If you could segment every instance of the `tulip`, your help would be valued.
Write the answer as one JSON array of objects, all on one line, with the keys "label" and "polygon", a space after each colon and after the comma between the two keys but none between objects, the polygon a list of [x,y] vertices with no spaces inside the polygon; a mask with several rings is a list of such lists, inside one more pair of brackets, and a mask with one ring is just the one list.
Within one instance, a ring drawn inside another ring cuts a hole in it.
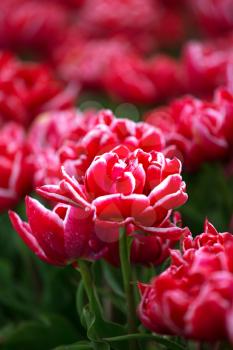
[{"label": "tulip", "polygon": [[88,112],[83,113],[73,110],[69,110],[61,112],[50,112],[40,115],[33,123],[29,131],[28,142],[33,151],[31,161],[35,168],[35,185],[39,185],[56,183],[60,177],[60,168],[63,164],[68,173],[75,176],[79,181],[83,181],[86,171],[96,156],[110,151],[115,147],[121,145],[125,145],[132,151],[139,148],[147,152],[153,151],[162,151],[164,147],[164,138],[160,130],[147,124],[142,122],[136,123],[128,119],[118,119],[108,110],[103,110],[99,112]]},{"label": "tulip", "polygon": [[175,231],[172,227],[168,229],[158,228],[170,215],[171,210],[185,203],[187,199],[187,195],[185,191],[185,185],[180,174],[181,170],[181,162],[177,159],[166,159],[162,153],[156,152],[147,153],[139,149],[131,153],[128,148],[124,146],[118,146],[112,151],[96,157],[87,169],[83,183],[77,181],[74,177],[70,177],[63,168],[63,177],[58,185],[45,185],[38,189],[38,193],[48,199],[61,202],[88,210],[94,210],[95,214],[97,220],[109,222],[121,226],[127,223],[132,223],[148,232],[155,232],[159,235],[171,234]]},{"label": "tulip", "polygon": [[171,103],[169,107],[155,110],[145,116],[145,120],[161,130],[164,134],[166,142],[165,154],[170,156],[175,155],[184,162],[185,166],[190,170],[195,170],[205,161],[209,161],[217,159],[223,159],[227,156],[229,149],[229,145],[227,141],[227,136],[225,131],[226,123],[226,114],[223,110],[223,106],[219,103],[215,102],[204,102],[189,95]]},{"label": "tulip", "polygon": [[1,160],[0,165],[0,171],[1,175],[0,180],[0,211],[11,208],[12,206],[16,205],[20,198],[31,188],[32,182],[32,177],[33,169],[30,165],[27,160],[29,150],[26,147],[24,130],[20,125],[11,122],[3,126],[0,132],[0,156]]},{"label": "tulip", "polygon": [[183,252],[174,250],[171,252],[172,260],[170,267],[152,280],[150,284],[146,285],[140,285],[142,296],[138,311],[140,319],[145,326],[155,332],[165,334],[169,334],[181,336],[199,341],[204,341],[213,342],[231,338],[232,340],[232,327],[231,327],[233,299],[233,267],[232,263],[233,241],[233,237],[229,232],[219,233],[207,220],[204,233],[193,238],[188,234],[183,243]]},{"label": "tulip", "polygon": [[88,212],[80,208],[72,207],[67,205],[61,204],[56,205],[52,211],[46,208],[36,200],[30,197],[26,197],[26,211],[29,222],[23,222],[15,212],[11,211],[9,213],[12,224],[19,235],[28,247],[43,261],[50,264],[61,266],[71,263],[75,263],[77,259],[81,258],[89,260],[94,260],[102,256],[106,250],[103,244],[95,235],[93,221],[93,211]]},{"label": "tulip", "polygon": [[0,55],[0,65],[1,69],[0,82],[0,121],[5,122],[11,120],[19,123],[27,127],[35,117],[41,112],[56,109],[64,109],[72,107],[78,90],[73,84],[66,87],[58,80],[54,76],[51,70],[44,65],[35,63],[26,62],[23,63],[7,53],[2,52]]}]

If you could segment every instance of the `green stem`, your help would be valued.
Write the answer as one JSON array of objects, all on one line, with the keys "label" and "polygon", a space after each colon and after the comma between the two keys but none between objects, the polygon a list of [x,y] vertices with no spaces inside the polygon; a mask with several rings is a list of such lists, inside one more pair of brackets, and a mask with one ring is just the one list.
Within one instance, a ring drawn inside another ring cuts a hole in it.
[{"label": "green stem", "polygon": [[112,342],[119,342],[127,340],[134,340],[138,339],[139,340],[154,341],[159,344],[166,346],[168,349],[177,350],[185,350],[185,348],[181,345],[167,339],[165,337],[153,335],[151,334],[142,334],[138,333],[136,334],[132,334],[120,336],[109,338],[104,338],[104,340],[111,343]]},{"label": "green stem", "polygon": [[87,295],[91,310],[97,316],[101,316],[102,314],[102,310],[101,306],[96,290],[91,273],[89,266],[89,263],[83,260],[79,260],[78,263],[78,268],[80,272],[85,290]]},{"label": "green stem", "polygon": [[[132,275],[130,263],[130,250],[128,238],[124,229],[120,230],[119,250],[121,266],[121,270],[125,294],[127,306],[127,310],[128,332],[129,334],[137,332],[136,321],[136,308],[134,296],[134,287],[132,283]],[[130,340],[130,349],[135,350],[138,348],[137,344],[134,340]]]}]

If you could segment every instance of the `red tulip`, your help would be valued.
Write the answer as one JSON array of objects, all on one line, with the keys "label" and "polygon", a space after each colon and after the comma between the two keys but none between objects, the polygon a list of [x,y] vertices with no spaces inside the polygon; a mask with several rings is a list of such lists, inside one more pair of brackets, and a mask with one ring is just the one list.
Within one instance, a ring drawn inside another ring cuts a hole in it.
[{"label": "red tulip", "polygon": [[43,150],[49,149],[58,150],[61,145],[68,139],[78,141],[82,137],[88,132],[89,128],[87,124],[88,121],[82,113],[77,111],[73,109],[62,111],[52,111],[43,113],[38,116],[34,121],[31,126],[29,130],[28,137],[28,142],[32,147],[34,151],[38,153]]},{"label": "red tulip", "polygon": [[52,210],[47,209],[36,200],[28,197],[26,199],[26,210],[28,219],[28,223],[22,221],[16,213],[11,211],[9,214],[12,223],[15,229],[26,244],[40,259],[50,264],[62,266],[74,262],[81,257],[89,260],[94,260],[102,256],[106,250],[103,243],[99,240],[95,234],[93,220],[93,211],[87,211],[80,208],[59,204]]},{"label": "red tulip", "polygon": [[2,53],[0,56],[0,121],[7,121],[11,120],[16,121],[26,126],[36,117],[38,113],[49,110],[58,109],[63,109],[72,107],[77,93],[76,87],[70,86],[63,88],[63,84],[55,78],[50,70],[42,64],[30,63],[23,63],[19,61],[14,57],[6,53]]},{"label": "red tulip", "polygon": [[174,60],[164,55],[156,55],[149,60],[143,59],[140,56],[125,54],[114,59],[107,67],[103,78],[105,86],[108,92],[117,98],[123,100],[136,103],[154,103],[157,101],[163,101],[174,96],[181,94],[185,88],[185,82],[183,70],[180,64]]},{"label": "red tulip", "polygon": [[154,85],[153,81],[152,81],[150,72],[148,70],[147,62],[141,58],[135,55],[123,55],[125,56],[116,57],[107,68],[104,77],[104,85],[108,92],[117,98],[128,102],[139,103],[153,103],[158,100],[159,91],[158,87]]},{"label": "red tulip", "polygon": [[233,132],[233,93],[229,90],[231,89],[224,88],[220,88],[215,91],[215,95],[214,100],[220,107],[222,113],[225,117],[223,128],[223,132],[226,137],[227,141],[229,142],[230,146],[233,146],[233,140],[232,136]]},{"label": "red tulip", "polygon": [[86,40],[82,37],[81,39],[77,38],[77,33],[79,33],[79,28],[74,28],[70,35],[68,34],[66,39],[63,44],[58,47],[53,54],[53,59],[59,76],[67,82],[74,81],[85,88],[99,88],[103,86],[103,76],[106,69],[116,57],[121,57],[124,53],[129,53],[134,51],[130,44],[125,39],[105,39],[103,38]]},{"label": "red tulip", "polygon": [[14,0],[2,0],[0,4],[0,11],[2,15],[0,21],[0,45],[5,48],[16,51],[20,53],[35,53],[39,56],[47,54],[60,42],[67,24],[67,14],[62,6],[53,2],[49,2],[24,0],[20,1]]},{"label": "red tulip", "polygon": [[156,55],[148,61],[148,72],[149,76],[155,87],[158,95],[159,101],[163,101],[167,99],[171,99],[173,97],[180,95],[185,92],[186,84],[186,78],[183,70],[183,66],[176,60],[168,56],[164,55]]},{"label": "red tulip", "polygon": [[192,0],[191,2],[194,13],[203,30],[209,34],[215,36],[221,34],[223,34],[228,31],[233,29],[233,20],[231,15],[229,15],[233,13],[233,4],[231,0]]},{"label": "red tulip", "polygon": [[24,130],[18,125],[14,123],[7,123],[0,131],[0,171],[1,175],[0,180],[0,211],[7,209],[15,205],[19,200],[31,187],[32,178],[30,178],[30,174],[32,170],[29,166],[27,159],[28,152],[26,151]]},{"label": "red tulip", "polygon": [[185,203],[187,199],[187,195],[185,192],[185,184],[180,176],[181,168],[181,163],[176,159],[171,160],[164,157],[162,153],[155,152],[147,153],[139,149],[132,153],[124,146],[119,146],[112,151],[96,157],[90,165],[85,174],[84,184],[72,178],[63,170],[63,178],[58,185],[45,185],[38,189],[38,193],[49,199],[66,203],[77,207],[90,209],[95,211],[96,220],[111,222],[118,225],[123,225],[131,222],[149,232],[155,232],[159,235],[163,236],[168,233],[172,235],[174,229],[165,230],[157,227],[162,224],[170,214],[171,210]]},{"label": "red tulip", "polygon": [[220,104],[213,102],[204,102],[190,96],[186,96],[172,103],[168,108],[160,109],[153,111],[145,117],[145,120],[155,126],[160,128],[164,133],[166,141],[168,147],[167,154],[174,154],[184,161],[187,168],[192,170],[198,168],[202,162],[212,160],[224,158],[227,155],[229,148],[224,129],[226,120],[225,115]]},{"label": "red tulip", "polygon": [[207,222],[205,226],[205,232],[193,239],[189,234],[184,240],[183,245],[183,254],[175,250],[171,252],[172,256],[172,262],[170,267],[159,276],[154,278],[149,285],[141,285],[142,298],[139,308],[139,315],[142,322],[146,327],[157,333],[177,335],[201,341],[217,341],[228,337],[228,332],[232,333],[228,327],[231,323],[231,312],[233,304],[233,267],[232,263],[233,241],[233,236],[229,233],[218,233],[211,224]]},{"label": "red tulip", "polygon": [[224,38],[212,40],[207,42],[191,41],[185,44],[183,56],[184,68],[186,72],[188,81],[188,88],[190,92],[194,92],[196,94],[210,96],[215,88],[226,84],[227,80],[227,70],[228,64],[233,60],[233,52],[232,48],[233,36],[229,35]]},{"label": "red tulip", "polygon": [[75,176],[82,181],[86,171],[90,164],[96,156],[112,150],[116,146],[121,145],[125,145],[132,151],[138,148],[148,151],[162,151],[164,144],[164,140],[161,132],[157,129],[145,123],[136,123],[128,119],[116,119],[110,110],[103,110],[99,112],[88,112],[83,113],[72,110],[63,112],[52,112],[44,114],[37,118],[31,127],[29,132],[28,141],[33,150],[32,162],[35,168],[35,181],[36,185],[56,183],[60,176],[60,166],[64,165],[68,173]]},{"label": "red tulip", "polygon": [[154,28],[160,26],[160,17],[164,10],[157,0],[134,0],[124,1],[114,0],[110,1],[96,0],[86,0],[83,7],[81,8],[79,22],[80,29],[85,36],[94,37],[106,37],[123,36],[127,38],[127,41],[132,42],[134,46],[145,52],[149,52],[154,45]]}]

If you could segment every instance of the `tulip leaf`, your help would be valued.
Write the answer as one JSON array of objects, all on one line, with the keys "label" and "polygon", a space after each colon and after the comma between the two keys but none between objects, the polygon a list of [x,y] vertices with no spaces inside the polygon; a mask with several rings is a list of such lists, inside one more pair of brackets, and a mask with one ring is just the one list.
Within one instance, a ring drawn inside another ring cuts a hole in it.
[{"label": "tulip leaf", "polygon": [[83,307],[84,309],[84,305],[85,291],[83,281],[81,280],[79,283],[79,285],[77,289],[76,296],[76,307],[79,315],[81,318]]},{"label": "tulip leaf", "polygon": [[40,320],[34,321],[28,321],[22,322],[14,327],[10,328],[1,334],[0,338],[1,350],[17,350],[19,349],[28,350],[34,349],[32,350],[48,350],[57,346],[61,344],[70,343],[77,341],[80,336],[76,331],[70,322],[61,316],[54,315],[52,316],[43,316]]},{"label": "tulip leaf", "polygon": [[233,178],[228,177],[224,174],[224,170],[221,164],[209,163],[211,164],[205,163],[196,173],[188,174],[183,174],[183,176],[187,186],[187,191],[189,195],[189,201],[183,206],[178,209],[182,214],[185,225],[188,225],[194,235],[203,232],[203,224],[206,217],[222,232],[229,230],[229,224],[233,209],[232,190],[233,192]]},{"label": "tulip leaf", "polygon": [[105,281],[106,280],[108,284],[115,293],[119,296],[123,298],[124,298],[124,293],[122,284],[120,283],[121,277],[121,275],[120,270],[113,267],[108,264],[104,263],[102,265]]},{"label": "tulip leaf", "polygon": [[0,329],[0,346],[4,340],[5,339],[9,336],[11,335],[11,334],[14,330],[14,324],[12,323],[10,323],[4,326],[4,327]]},{"label": "tulip leaf", "polygon": [[69,345],[63,345],[55,348],[52,350],[93,350],[93,347],[91,342],[83,341],[82,341]]},{"label": "tulip leaf", "polygon": [[110,338],[104,338],[104,340],[112,344],[116,342],[123,342],[123,341],[136,339],[142,341],[154,341],[159,344],[166,346],[168,350],[185,350],[185,348],[181,345],[166,338],[166,337],[149,334],[138,333],[134,334],[130,334],[116,337]]},{"label": "tulip leaf", "polygon": [[[101,349],[107,350],[110,349],[110,348],[107,342],[102,339],[107,336],[106,335],[106,334],[110,335],[113,337],[119,336],[123,334],[125,334],[125,328],[118,324],[111,322],[109,322],[100,317],[93,314],[90,310],[88,306],[86,306],[83,310],[83,319],[84,319],[86,323],[87,333],[88,338],[93,341],[94,344],[96,344],[98,350]],[[128,350],[127,341],[124,345],[124,343],[118,344],[114,344],[113,343],[112,348],[116,350]]]}]

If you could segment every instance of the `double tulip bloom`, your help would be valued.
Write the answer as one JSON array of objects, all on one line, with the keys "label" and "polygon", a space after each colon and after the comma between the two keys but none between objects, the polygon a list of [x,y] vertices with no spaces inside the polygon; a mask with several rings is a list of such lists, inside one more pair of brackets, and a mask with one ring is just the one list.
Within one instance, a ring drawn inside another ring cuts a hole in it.
[{"label": "double tulip bloom", "polygon": [[80,181],[84,177],[87,169],[96,156],[112,150],[115,147],[119,145],[125,145],[132,151],[139,148],[145,151],[162,151],[165,143],[162,133],[154,127],[142,122],[136,123],[128,119],[118,119],[108,110],[103,110],[99,112],[87,112],[83,113],[73,110],[68,110],[64,112],[52,112],[43,114],[37,118],[30,129],[28,139],[29,144],[32,145],[34,157],[31,157],[35,168],[34,181],[36,185],[49,184],[56,183],[60,177],[60,168],[63,164],[71,175],[75,175]]},{"label": "double tulip bloom", "polygon": [[[28,198],[26,204],[27,209],[28,223],[22,222],[15,212],[10,214],[13,225],[28,246],[42,259],[53,264],[63,265],[81,258],[94,259],[105,256],[107,260],[109,246],[118,240],[120,227],[128,227],[126,235],[140,230],[144,234],[152,235],[151,239],[161,250],[154,262],[166,256],[168,247],[161,247],[171,244],[167,240],[175,241],[180,238],[184,230],[168,220],[173,209],[185,203],[187,196],[185,192],[185,185],[180,175],[181,165],[178,159],[166,159],[162,153],[156,152],[147,153],[139,149],[133,152],[124,146],[119,146],[112,151],[96,157],[86,171],[84,181],[78,182],[75,178],[69,176],[63,169],[63,177],[58,185],[45,185],[38,189],[39,194],[59,204],[51,211],[43,207],[38,201]],[[140,258],[134,258],[137,254],[136,241],[132,260],[140,261]],[[162,240],[153,241],[153,236],[162,238]]]},{"label": "double tulip bloom", "polygon": [[176,335],[194,339],[200,341],[205,341],[212,342],[227,338],[233,341],[232,325],[233,319],[233,268],[232,264],[233,242],[233,236],[229,233],[218,233],[214,227],[206,221],[204,233],[193,239],[190,234],[183,240],[183,252],[175,250],[171,252],[172,259],[171,266],[159,276],[154,278],[150,284],[140,286],[142,297],[138,310],[139,316],[143,324],[148,328],[157,333]]},{"label": "double tulip bloom", "polygon": [[94,210],[96,220],[117,224],[120,226],[128,223],[132,223],[151,232],[160,232],[156,226],[160,225],[170,214],[171,210],[185,203],[187,199],[187,195],[185,191],[185,183],[183,182],[180,174],[181,170],[181,163],[176,159],[171,160],[164,157],[162,153],[154,152],[147,153],[139,149],[131,153],[128,148],[124,146],[118,146],[112,151],[96,157],[87,170],[85,176],[83,184],[79,182],[74,178],[72,178],[63,170],[63,178],[58,185],[46,185],[38,189],[38,193],[48,199],[58,201],[88,210]]}]

